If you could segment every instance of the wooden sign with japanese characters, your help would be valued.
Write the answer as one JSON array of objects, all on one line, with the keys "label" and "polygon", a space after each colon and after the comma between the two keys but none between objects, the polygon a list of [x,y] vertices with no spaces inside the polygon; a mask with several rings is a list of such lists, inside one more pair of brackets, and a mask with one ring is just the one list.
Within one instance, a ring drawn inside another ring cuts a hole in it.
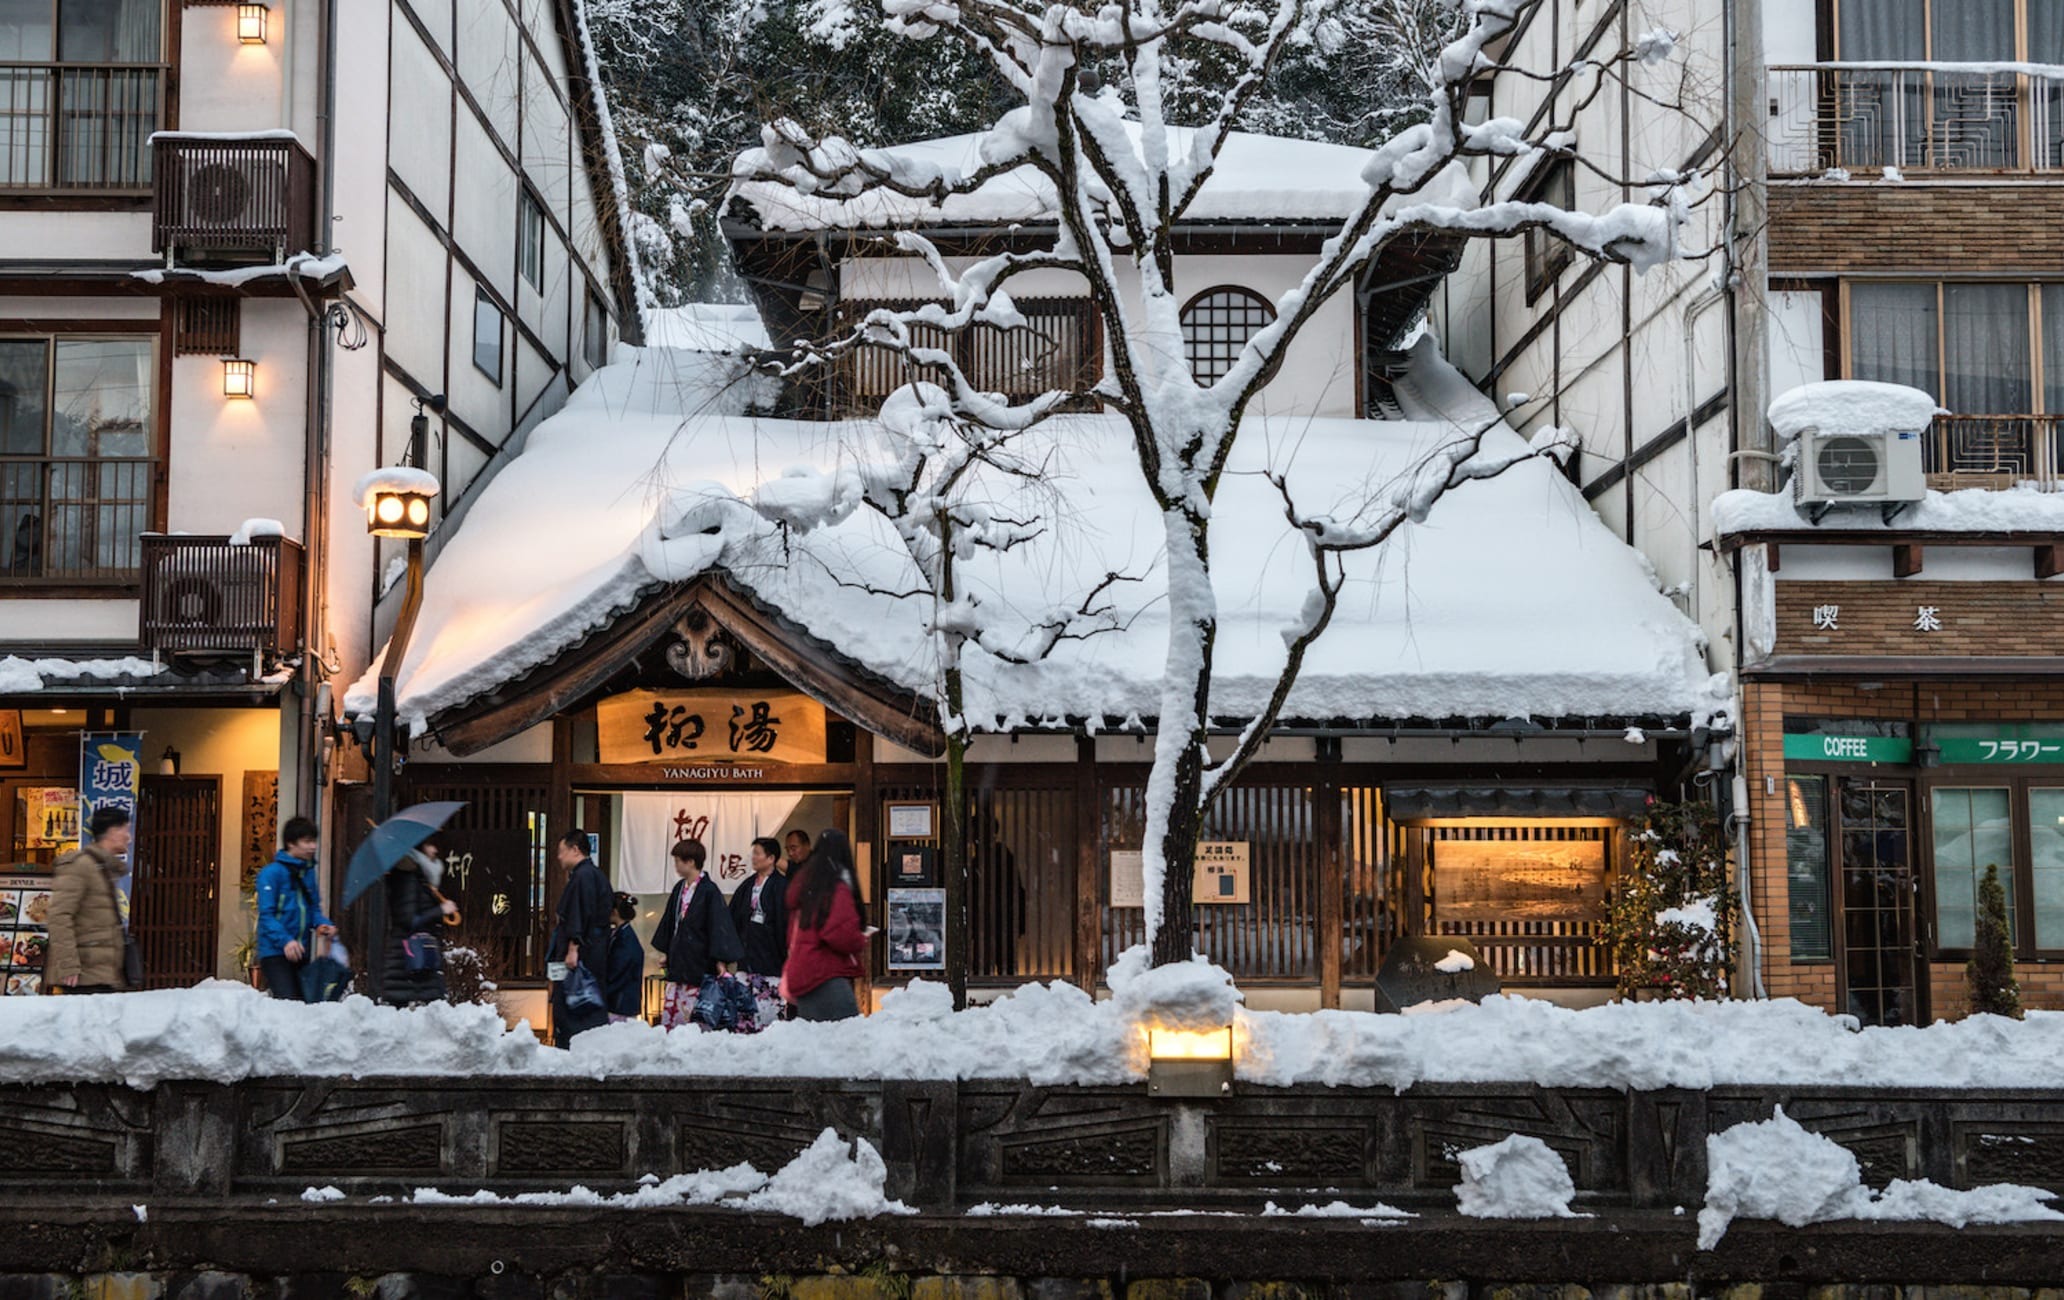
[{"label": "wooden sign with japanese characters", "polygon": [[1779,654],[1910,657],[1977,656],[1992,658],[2056,655],[2064,639],[2064,585],[2030,580],[1859,580],[1797,579],[1775,583],[1775,647]]},{"label": "wooden sign with japanese characters", "polygon": [[633,690],[601,701],[597,707],[600,761],[606,764],[700,764],[737,761],[761,763],[821,764],[826,756],[826,712],[822,705],[797,691],[754,692],[725,689],[686,689],[678,691]]}]

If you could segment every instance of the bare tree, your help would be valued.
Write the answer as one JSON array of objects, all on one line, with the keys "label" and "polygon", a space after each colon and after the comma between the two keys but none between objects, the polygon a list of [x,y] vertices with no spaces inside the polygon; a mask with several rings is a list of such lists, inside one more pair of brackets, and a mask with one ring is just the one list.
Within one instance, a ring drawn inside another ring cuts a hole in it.
[{"label": "bare tree", "polygon": [[[910,310],[875,309],[843,336],[805,348],[798,371],[860,346],[884,347],[938,376],[953,417],[999,434],[1029,428],[1083,400],[1098,403],[1128,425],[1146,486],[1164,522],[1169,636],[1145,809],[1146,920],[1156,966],[1192,956],[1190,864],[1210,802],[1242,772],[1283,714],[1307,651],[1333,618],[1346,552],[1376,547],[1460,483],[1510,466],[1479,454],[1485,428],[1463,431],[1349,520],[1306,515],[1276,479],[1313,564],[1314,583],[1300,619],[1283,633],[1289,653],[1265,705],[1243,725],[1228,756],[1213,762],[1207,749],[1217,611],[1207,533],[1213,504],[1244,415],[1323,303],[1346,290],[1390,241],[1431,233],[1490,239],[1540,229],[1594,258],[1646,267],[1676,256],[1688,176],[1633,177],[1654,199],[1591,214],[1541,202],[1489,202],[1458,181],[1459,164],[1478,157],[1533,163],[1574,155],[1563,121],[1467,123],[1464,109],[1472,85],[1504,70],[1549,81],[1579,73],[1607,80],[1670,54],[1668,33],[1650,33],[1625,51],[1589,57],[1581,70],[1509,68],[1497,50],[1539,0],[1457,0],[1457,33],[1424,68],[1426,117],[1374,151],[1361,176],[1368,190],[1219,380],[1199,385],[1186,363],[1174,231],[1210,176],[1227,135],[1287,47],[1324,18],[1324,0],[1117,0],[1095,5],[1018,0],[881,0],[892,26],[914,40],[942,35],[980,53],[1022,102],[985,135],[981,166],[960,174],[810,134],[787,120],[766,127],[763,148],[741,160],[740,177],[836,198],[884,191],[935,202],[976,191],[998,174],[1030,168],[1055,192],[1055,231],[1045,246],[999,250],[954,270],[920,232],[899,231],[899,247],[930,262],[948,302]],[[1030,271],[1075,272],[1104,323],[1109,367],[1093,388],[1009,401],[980,389],[948,350],[920,341],[919,325],[952,333],[1011,314],[1007,286]],[[1219,107],[1188,127],[1173,122],[1164,91],[1176,68],[1226,68]],[[1120,290],[1136,275],[1137,301]]]}]

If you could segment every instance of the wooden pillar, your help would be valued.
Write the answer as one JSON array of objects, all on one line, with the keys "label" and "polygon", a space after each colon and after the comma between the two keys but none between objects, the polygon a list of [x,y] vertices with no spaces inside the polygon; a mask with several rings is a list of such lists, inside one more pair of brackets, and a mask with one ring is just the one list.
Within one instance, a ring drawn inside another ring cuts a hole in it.
[{"label": "wooden pillar", "polygon": [[[879,868],[878,822],[880,806],[875,773],[874,735],[863,727],[855,726],[855,736],[852,828],[856,857],[856,869],[862,877],[862,888],[869,901],[862,908],[868,924],[882,925],[885,915]],[[873,979],[886,941],[884,933],[870,944],[858,994],[860,1004],[864,1012],[873,1008]]]},{"label": "wooden pillar", "polygon": [[1076,738],[1077,756],[1074,793],[1075,853],[1075,936],[1074,971],[1077,984],[1093,995],[1101,974],[1102,918],[1099,866],[1099,847],[1102,792],[1096,769],[1096,743],[1093,736],[1080,736]]},{"label": "wooden pillar", "polygon": [[1337,772],[1323,767],[1311,790],[1315,803],[1315,824],[1318,840],[1320,880],[1318,927],[1318,942],[1321,1008],[1340,1007],[1344,948],[1344,896],[1346,887],[1345,852],[1342,822],[1342,792]]},{"label": "wooden pillar", "polygon": [[1410,825],[1405,828],[1405,904],[1399,937],[1413,937],[1424,934],[1426,921],[1426,897],[1425,884],[1428,836],[1424,826]]}]

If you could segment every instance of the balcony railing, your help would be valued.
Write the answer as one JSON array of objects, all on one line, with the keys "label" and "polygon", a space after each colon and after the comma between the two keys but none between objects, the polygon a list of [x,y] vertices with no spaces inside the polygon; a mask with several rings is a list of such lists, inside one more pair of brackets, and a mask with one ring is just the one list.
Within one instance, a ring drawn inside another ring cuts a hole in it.
[{"label": "balcony railing", "polygon": [[2011,173],[2064,169],[2064,78],[1998,69],[1988,65],[1867,63],[1773,66],[1769,71],[1768,157],[1772,175],[1817,176],[1835,168],[1859,175],[1885,169],[1966,173]]},{"label": "balcony railing", "polygon": [[145,193],[150,188],[152,173],[150,136],[162,126],[167,71],[163,66],[0,62],[0,193]]},{"label": "balcony railing", "polygon": [[291,136],[276,134],[231,138],[170,133],[154,140],[155,165],[153,251],[204,255],[223,252],[250,253],[281,263],[288,253],[306,251],[314,245],[315,166],[311,155]]},{"label": "balcony railing", "polygon": [[1939,415],[1924,450],[1929,486],[1943,491],[1965,488],[2010,488],[2027,484],[2050,492],[2064,487],[2059,472],[2059,429],[2064,426],[2064,415]]},{"label": "balcony railing", "polygon": [[149,534],[142,539],[143,571],[139,639],[144,650],[165,654],[288,653],[298,645],[303,572],[302,547],[280,537],[258,537],[245,544],[233,544],[228,537]]}]

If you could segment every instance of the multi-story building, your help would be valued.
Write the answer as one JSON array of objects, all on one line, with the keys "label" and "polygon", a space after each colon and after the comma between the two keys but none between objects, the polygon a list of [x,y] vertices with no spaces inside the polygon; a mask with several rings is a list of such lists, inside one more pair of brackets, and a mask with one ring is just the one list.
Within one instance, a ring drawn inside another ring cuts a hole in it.
[{"label": "multi-story building", "polygon": [[[1439,318],[1452,355],[1491,393],[1523,392],[1520,419],[1571,426],[1584,443],[1575,473],[1592,503],[1646,553],[1709,633],[1715,666],[1738,672],[1739,729],[1732,767],[1713,789],[1732,817],[1752,931],[1744,949],[1745,990],[1796,996],[1874,1024],[1960,1014],[1978,878],[1993,864],[2005,879],[2025,987],[2039,1006],[2064,1002],[2064,802],[2064,691],[2055,620],[2064,520],[2056,429],[2064,395],[2064,248],[2058,242],[2064,84],[2048,72],[2064,52],[2064,7],[2047,0],[1688,4],[1624,0],[1537,6],[1514,48],[1516,62],[1571,69],[1558,83],[1497,77],[1486,111],[1563,128],[1590,166],[1488,174],[1498,196],[1545,194],[1594,207],[1640,194],[1624,184],[1662,169],[1707,168],[1713,187],[1695,206],[1684,263],[1642,277],[1565,258],[1542,240],[1477,251]],[[1892,419],[1862,399],[1796,403],[1782,429],[1765,416],[1776,399],[1806,383],[1847,378],[1918,388],[1942,408],[1934,418]],[[1673,58],[1599,90],[1594,67],[1658,30],[1675,34]],[[1844,443],[1815,462],[1840,433],[1861,433],[1875,459],[1858,475]]]},{"label": "multi-story building", "polygon": [[392,558],[375,552],[352,488],[368,468],[410,460],[443,479],[442,512],[455,513],[580,379],[602,362],[619,326],[618,216],[574,0],[7,0],[0,4],[0,655],[0,753],[0,845],[11,863],[47,861],[59,847],[32,814],[80,788],[82,732],[142,733],[135,920],[154,983],[231,973],[250,927],[237,886],[270,850],[279,817],[323,811],[326,788],[357,756],[333,740],[333,682],[358,675],[377,641],[376,605]]}]

